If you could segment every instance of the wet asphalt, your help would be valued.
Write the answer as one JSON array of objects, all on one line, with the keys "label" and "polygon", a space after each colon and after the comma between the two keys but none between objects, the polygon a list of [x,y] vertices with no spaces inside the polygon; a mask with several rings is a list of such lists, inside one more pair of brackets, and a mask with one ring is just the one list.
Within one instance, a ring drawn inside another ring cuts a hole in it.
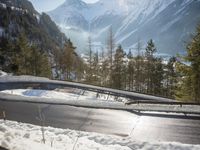
[{"label": "wet asphalt", "polygon": [[0,101],[0,118],[4,118],[2,112],[5,111],[6,119],[25,123],[29,123],[37,125],[41,125],[44,121],[45,126],[50,126],[58,128],[65,128],[90,132],[96,132],[100,133],[117,135],[125,137],[125,136],[129,136],[136,140],[145,141],[178,142],[188,144],[200,144],[200,116],[190,116],[169,114],[151,113],[139,113],[123,111],[119,110],[97,109],[86,108],[76,107],[65,105],[56,105],[40,104],[20,102],[12,102]]}]

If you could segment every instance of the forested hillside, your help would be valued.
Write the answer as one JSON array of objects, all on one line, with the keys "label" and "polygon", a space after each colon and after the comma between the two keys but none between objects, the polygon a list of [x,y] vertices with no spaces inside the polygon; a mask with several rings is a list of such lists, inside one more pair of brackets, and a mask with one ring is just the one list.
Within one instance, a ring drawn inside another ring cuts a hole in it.
[{"label": "forested hillside", "polygon": [[60,46],[64,43],[61,43],[66,40],[66,38],[64,34],[60,32],[55,23],[51,20],[49,16],[44,13],[40,14],[35,10],[30,2],[26,0],[18,0],[17,2],[13,1],[7,1],[1,0],[0,8],[0,12],[1,14],[0,19],[1,35],[8,38],[11,37],[13,39],[17,38],[19,34],[23,32],[33,43],[35,43],[41,47],[45,50],[52,49],[57,46],[62,47]]},{"label": "forested hillside", "polygon": [[[43,67],[49,68],[48,78],[51,74],[51,70],[56,69],[55,62],[55,56],[54,58],[55,51],[62,51],[63,46],[68,39],[66,37],[58,28],[48,15],[44,13],[40,14],[36,11],[30,2],[26,0],[14,0],[10,1],[0,0],[0,59],[0,68],[5,71],[10,72],[17,74],[27,74],[40,75],[44,76],[44,74],[38,73],[32,73],[35,71],[27,71],[29,67],[33,66],[30,59],[33,59],[33,53],[36,56],[41,56],[46,57],[40,61],[44,64],[48,65]],[[27,60],[28,65],[23,62],[18,62],[23,59],[23,58]],[[25,67],[26,72],[22,71],[22,67]],[[74,51],[74,55],[78,57]],[[17,57],[21,59],[16,60]]]},{"label": "forested hillside", "polygon": [[91,40],[89,40],[89,50],[86,74],[85,82],[91,84],[109,87],[116,89],[120,89],[159,96],[186,101],[200,102],[200,93],[199,95],[200,87],[200,24],[197,28],[196,32],[188,42],[187,40],[186,55],[182,55],[172,56],[169,60],[165,60],[161,57],[157,56],[156,53],[160,51],[157,46],[155,42],[151,39],[147,42],[145,46],[145,51],[141,46],[140,42],[137,43],[137,54],[133,54],[133,50],[131,48],[127,54],[121,45],[115,48],[116,43],[114,42],[114,38],[112,28],[111,29],[107,41],[107,51],[105,54],[103,50],[100,52],[95,52],[95,53],[91,51]]}]

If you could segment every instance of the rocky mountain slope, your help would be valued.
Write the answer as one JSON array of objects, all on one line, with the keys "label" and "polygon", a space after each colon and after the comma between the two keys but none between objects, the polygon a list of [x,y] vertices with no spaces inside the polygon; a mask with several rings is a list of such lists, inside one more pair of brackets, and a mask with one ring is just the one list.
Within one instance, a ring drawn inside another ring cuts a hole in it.
[{"label": "rocky mountain slope", "polygon": [[115,36],[116,43],[121,44],[125,49],[134,48],[139,38],[144,45],[150,38],[154,39],[160,53],[176,54],[184,52],[186,43],[195,29],[198,23],[200,23],[200,0],[137,0],[100,0],[97,2],[92,4],[88,4],[80,0],[66,0],[63,4],[54,10],[48,13],[61,29],[66,33],[78,44],[81,51],[84,51],[84,43],[86,43],[89,30],[91,33],[93,41],[99,42],[104,46],[110,25],[112,25]]},{"label": "rocky mountain slope", "polygon": [[5,40],[8,40],[10,42],[15,40],[21,34],[19,33],[24,33],[28,38],[31,43],[35,43],[37,45],[44,51],[50,51],[56,47],[62,47],[63,41],[66,40],[66,36],[61,32],[60,31],[57,26],[51,19],[48,15],[44,13],[40,14],[36,11],[31,3],[27,0],[11,0],[13,1],[5,0],[0,0],[0,48],[3,48],[5,44]]}]

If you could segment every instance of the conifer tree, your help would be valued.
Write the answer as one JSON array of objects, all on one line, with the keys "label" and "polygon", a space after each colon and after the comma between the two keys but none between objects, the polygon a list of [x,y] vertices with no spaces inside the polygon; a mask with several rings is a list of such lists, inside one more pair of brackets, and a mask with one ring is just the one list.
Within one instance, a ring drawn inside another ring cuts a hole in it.
[{"label": "conifer tree", "polygon": [[31,74],[35,76],[51,77],[51,70],[49,60],[47,54],[46,54],[41,51],[35,46],[34,45],[30,47],[31,51],[30,66],[31,66],[30,69],[32,72]]},{"label": "conifer tree", "polygon": [[86,82],[91,84],[92,80],[93,71],[92,68],[92,63],[93,59],[92,61],[93,57],[92,48],[92,43],[90,35],[88,38],[88,61],[87,59],[88,67],[86,69],[86,74],[87,72],[86,77]]},{"label": "conifer tree", "polygon": [[14,65],[15,64],[17,67],[16,74],[19,75],[30,75],[47,77],[51,77],[51,71],[50,64],[48,58],[48,57],[45,53],[40,50],[34,45],[30,46],[30,43],[29,43],[27,38],[26,38],[25,34],[21,34],[17,40],[17,42],[15,46],[15,52],[12,59]]},{"label": "conifer tree", "polygon": [[112,26],[109,28],[108,40],[107,43],[108,41],[107,45],[108,49],[108,54],[110,63],[111,71],[112,69],[113,62],[114,50],[115,45],[114,42],[114,36]]},{"label": "conifer tree", "polygon": [[137,56],[135,58],[135,77],[134,75],[135,81],[135,91],[139,92],[143,92],[142,86],[144,79],[143,80],[144,75],[143,71],[144,69],[144,65],[142,69],[143,59],[144,59],[140,53],[141,49],[141,46],[140,41],[138,41],[137,46]]},{"label": "conifer tree", "polygon": [[99,66],[99,57],[98,50],[94,55],[92,60],[92,64],[91,69],[92,67],[92,72],[91,83],[96,84],[94,85],[99,85],[100,83],[99,78],[100,80]]},{"label": "conifer tree", "polygon": [[89,68],[91,71],[92,61],[92,44],[91,37],[88,37],[88,44],[89,58]]},{"label": "conifer tree", "polygon": [[31,57],[31,51],[30,46],[28,40],[25,35],[26,34],[21,34],[17,40],[16,47],[15,46],[16,52],[16,54],[14,58],[15,60],[16,65],[17,63],[18,69],[17,74],[31,75],[32,71],[31,70],[31,65],[30,61]]},{"label": "conifer tree", "polygon": [[55,70],[55,74],[56,74],[54,78],[56,79],[60,79],[61,81],[61,72],[62,68],[61,70],[62,64],[62,60],[63,54],[61,49],[55,48],[54,50],[53,48],[52,54],[53,52],[53,57],[52,68],[56,69]]},{"label": "conifer tree", "polygon": [[152,83],[153,87],[153,92],[150,94],[159,95],[157,96],[162,96],[163,92],[163,88],[164,72],[164,67],[162,61],[162,59],[160,58],[155,58],[155,61],[152,63],[154,63],[153,65],[155,66],[154,70],[152,74],[153,84]]},{"label": "conifer tree", "polygon": [[180,82],[179,87],[177,94],[177,98],[180,99],[189,101],[194,101],[200,103],[200,24],[197,28],[196,33],[193,37],[192,41],[188,44],[187,49],[187,54],[184,58],[183,56],[185,62],[186,61],[188,63],[181,63],[178,65],[178,69],[182,76],[182,82]]},{"label": "conifer tree", "polygon": [[109,71],[110,73],[109,63],[109,59],[105,58],[103,58],[101,63],[99,71],[100,73],[101,78],[100,81],[101,79],[100,83],[101,81],[101,86],[109,87],[110,86],[110,82],[109,79],[110,81],[110,76]]},{"label": "conifer tree", "polygon": [[128,60],[127,73],[128,78],[127,76],[128,80],[128,87],[129,91],[132,91],[133,89],[134,83],[134,79],[135,67],[135,63],[132,52],[131,51],[130,49],[129,52],[127,56]]},{"label": "conifer tree", "polygon": [[108,54],[109,68],[108,77],[110,77],[109,81],[110,83],[109,82],[109,87],[112,87],[112,80],[111,78],[113,70],[113,60],[115,45],[114,38],[113,29],[111,25],[108,32],[107,46]]},{"label": "conifer tree", "polygon": [[127,55],[128,60],[129,59],[132,59],[133,57],[133,55],[131,49],[129,49],[129,51]]},{"label": "conifer tree", "polygon": [[152,39],[147,43],[146,52],[145,50],[146,62],[147,60],[145,69],[146,73],[146,79],[147,89],[147,93],[152,94],[153,92],[153,84],[154,80],[153,82],[155,68],[154,61],[155,63],[154,53],[156,52],[156,48],[154,43]]},{"label": "conifer tree", "polygon": [[113,66],[113,70],[111,74],[112,86],[114,88],[119,89],[123,89],[123,81],[125,80],[123,80],[125,77],[125,69],[124,71],[125,67],[124,60],[125,54],[121,46],[122,45],[119,45],[116,51],[114,58]]},{"label": "conifer tree", "polygon": [[175,68],[176,62],[176,57],[171,57],[168,62],[166,66],[165,65],[165,69],[166,69],[164,78],[165,82],[165,91],[164,96],[171,98],[173,98],[174,100],[175,96],[176,89],[178,74],[177,76],[177,72]]},{"label": "conifer tree", "polygon": [[74,75],[75,79],[74,80],[78,82],[79,82],[83,81],[84,69],[86,68],[84,62],[83,61],[80,57],[76,56],[75,55],[74,68],[74,73],[75,77]]},{"label": "conifer tree", "polygon": [[14,43],[13,45],[10,39],[5,37],[1,37],[0,48],[0,69],[1,69],[7,72],[11,72],[16,73],[18,69],[18,67],[14,61],[14,56],[15,58],[16,54],[14,51]]},{"label": "conifer tree", "polygon": [[71,74],[74,68],[72,67],[74,67],[75,55],[76,54],[75,51],[76,47],[74,47],[72,42],[70,40],[70,39],[66,41],[63,51],[62,62],[62,66],[61,66],[63,74],[65,74],[65,79],[69,80],[73,79],[71,77]]}]

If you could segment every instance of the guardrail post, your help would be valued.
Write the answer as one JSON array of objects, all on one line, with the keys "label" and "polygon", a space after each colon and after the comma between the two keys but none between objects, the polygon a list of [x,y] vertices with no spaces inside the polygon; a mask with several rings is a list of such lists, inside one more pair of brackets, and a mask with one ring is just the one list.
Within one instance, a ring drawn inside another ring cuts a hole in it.
[{"label": "guardrail post", "polygon": [[5,111],[1,112],[3,113],[3,119],[5,122],[6,118],[6,112]]},{"label": "guardrail post", "polygon": [[109,92],[107,97],[107,101],[110,95],[110,92]]}]

